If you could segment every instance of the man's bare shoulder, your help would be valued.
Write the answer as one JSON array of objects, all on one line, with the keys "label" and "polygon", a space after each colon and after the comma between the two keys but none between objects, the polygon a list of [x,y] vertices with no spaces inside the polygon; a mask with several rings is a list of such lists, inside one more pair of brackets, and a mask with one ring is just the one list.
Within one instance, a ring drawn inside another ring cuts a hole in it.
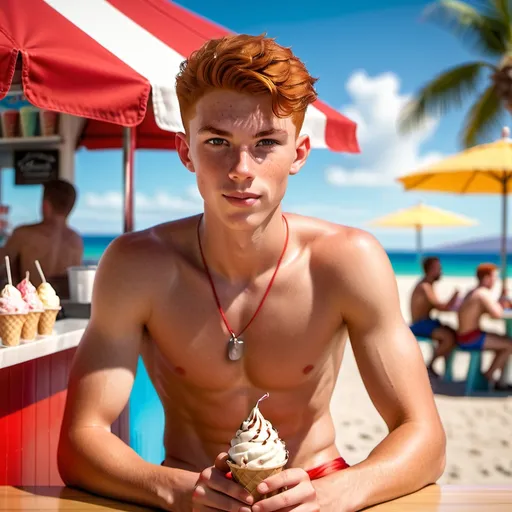
[{"label": "man's bare shoulder", "polygon": [[75,246],[79,245],[83,245],[83,239],[82,237],[77,231],[70,227],[68,227],[65,234],[66,240],[66,242]]},{"label": "man's bare shoulder", "polygon": [[[354,257],[373,260],[381,258],[385,254],[381,245],[374,236],[364,230],[319,219],[294,215],[291,223],[292,229],[297,225],[297,231],[304,245],[309,246],[313,256],[333,262],[337,266],[357,266],[359,262],[354,261]],[[335,261],[331,260],[332,256],[335,256]]]},{"label": "man's bare shoulder", "polygon": [[424,293],[426,293],[429,291],[434,289],[434,287],[432,283],[422,280],[419,282],[418,282],[415,289]]},{"label": "man's bare shoulder", "polygon": [[327,222],[308,219],[304,221],[309,227],[309,231],[301,230],[300,233],[309,233],[309,244],[311,256],[310,268],[313,275],[318,277],[319,282],[323,283],[337,301],[346,322],[352,325],[361,325],[369,316],[381,314],[384,310],[394,315],[399,308],[397,282],[390,261],[383,247],[373,235],[361,229]]},{"label": "man's bare shoulder", "polygon": [[381,245],[373,235],[361,229],[307,217],[293,216],[291,224],[291,230],[296,223],[302,244],[310,249],[313,267],[318,270],[322,269],[330,273],[333,277],[337,276],[344,281],[351,280],[359,281],[364,280],[365,275],[373,274],[370,270],[382,268],[390,263],[386,253]]},{"label": "man's bare shoulder", "polygon": [[191,217],[157,225],[143,230],[123,234],[116,238],[109,246],[105,254],[111,262],[121,262],[132,267],[153,268],[158,268],[159,263],[164,263],[168,266],[174,261],[173,256],[178,258],[183,256],[189,246],[197,224],[197,217]]},{"label": "man's bare shoulder", "polygon": [[470,301],[472,299],[475,301],[487,301],[491,300],[495,302],[496,302],[493,296],[491,291],[487,288],[482,286],[483,287],[477,287],[473,292],[470,297]]},{"label": "man's bare shoulder", "polygon": [[36,231],[40,229],[41,223],[36,223],[32,224],[24,224],[16,227],[13,231],[11,235],[11,236],[15,235],[16,236],[29,236]]}]

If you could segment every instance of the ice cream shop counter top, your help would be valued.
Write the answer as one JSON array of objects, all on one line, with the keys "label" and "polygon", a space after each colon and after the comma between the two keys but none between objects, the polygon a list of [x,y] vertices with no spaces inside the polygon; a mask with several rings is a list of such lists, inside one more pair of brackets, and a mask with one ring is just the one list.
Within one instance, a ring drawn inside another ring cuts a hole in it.
[{"label": "ice cream shop counter top", "polygon": [[56,322],[54,328],[54,334],[50,336],[40,337],[33,341],[22,343],[16,346],[8,347],[0,346],[0,369],[12,366],[60,352],[78,346],[88,322],[87,319],[68,318]]}]

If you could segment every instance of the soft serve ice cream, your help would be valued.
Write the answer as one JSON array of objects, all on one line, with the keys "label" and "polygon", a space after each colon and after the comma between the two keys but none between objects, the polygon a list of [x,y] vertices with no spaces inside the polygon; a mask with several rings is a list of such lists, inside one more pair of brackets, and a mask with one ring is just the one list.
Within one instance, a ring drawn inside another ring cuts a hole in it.
[{"label": "soft serve ice cream", "polygon": [[13,286],[7,283],[0,294],[0,314],[24,314],[28,313],[29,309],[28,305],[23,299],[21,294],[19,290]]},{"label": "soft serve ice cream", "polygon": [[231,441],[231,447],[228,452],[230,460],[235,464],[243,468],[254,469],[263,469],[281,467],[285,465],[288,459],[288,452],[284,442],[280,439],[277,431],[268,420],[264,418],[259,408],[260,401],[268,397],[268,393],[259,400],[247,419],[243,421],[235,435]]},{"label": "soft serve ice cream", "polygon": [[14,286],[7,284],[0,293],[0,337],[4,346],[14,346],[19,344],[23,327],[28,315],[29,307],[22,297],[20,292]]},{"label": "soft serve ice cream", "polygon": [[270,395],[267,393],[259,400],[247,419],[243,421],[231,442],[227,463],[230,467],[233,479],[247,490],[253,497],[256,502],[277,493],[278,491],[262,496],[257,490],[257,486],[265,479],[282,471],[288,460],[288,452],[284,443],[279,437],[277,431],[268,420],[264,418],[259,408],[259,403]]},{"label": "soft serve ice cream", "polygon": [[39,297],[36,289],[29,279],[28,271],[26,276],[17,286],[18,291],[20,292],[23,299],[27,304],[30,311],[43,311],[44,307],[43,303]]},{"label": "soft serve ice cream", "polygon": [[44,310],[39,320],[38,327],[38,334],[45,336],[52,335],[56,319],[60,309],[61,309],[60,300],[54,289],[49,282],[44,281],[37,287],[37,294],[44,307]]},{"label": "soft serve ice cream", "polygon": [[44,282],[39,285],[37,289],[37,293],[45,309],[60,309],[60,299],[53,288],[50,283]]}]

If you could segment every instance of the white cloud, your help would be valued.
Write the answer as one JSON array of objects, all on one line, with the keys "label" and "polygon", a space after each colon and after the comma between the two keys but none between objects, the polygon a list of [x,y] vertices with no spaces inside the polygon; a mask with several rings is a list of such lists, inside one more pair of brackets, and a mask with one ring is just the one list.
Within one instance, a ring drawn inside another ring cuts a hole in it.
[{"label": "white cloud", "polygon": [[347,90],[353,100],[352,104],[341,109],[344,114],[357,123],[358,127],[357,132],[362,154],[350,158],[357,161],[356,167],[332,166],[326,169],[325,174],[326,181],[333,186],[348,186],[371,187],[393,185],[396,177],[421,168],[440,159],[443,155],[433,152],[422,154],[421,145],[432,136],[438,126],[438,120],[429,119],[413,133],[405,135],[398,134],[397,125],[399,115],[403,107],[410,98],[406,95],[400,94],[400,81],[396,74],[389,72],[370,78],[366,72],[361,70],[353,73],[346,84]]},{"label": "white cloud", "polygon": [[[141,193],[135,193],[135,210],[134,214],[136,229],[144,229],[153,225],[196,213],[202,210],[202,200],[195,186],[188,187],[183,195],[171,195],[165,192],[156,192],[152,195]],[[119,191],[110,190],[103,193],[86,193],[72,215],[72,223],[83,232],[104,233],[119,232],[122,226],[123,212],[123,194]]]},{"label": "white cloud", "polygon": [[[168,212],[175,213],[191,213],[197,211],[201,206],[201,199],[192,186],[187,191],[185,197],[171,195],[165,192],[157,192],[152,195],[140,193],[135,193],[135,210],[137,214]],[[88,193],[84,196],[84,204],[81,210],[88,210],[94,214],[94,211],[101,210],[101,212],[110,211],[120,212],[123,207],[123,196],[121,192],[117,191],[108,191],[102,194]]]}]

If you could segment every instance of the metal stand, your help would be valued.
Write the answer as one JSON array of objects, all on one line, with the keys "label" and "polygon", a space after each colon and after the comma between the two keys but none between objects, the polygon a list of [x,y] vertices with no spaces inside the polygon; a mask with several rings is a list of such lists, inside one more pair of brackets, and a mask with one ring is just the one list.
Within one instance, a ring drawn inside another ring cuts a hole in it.
[{"label": "metal stand", "polygon": [[124,174],[123,178],[124,192],[124,232],[132,232],[134,228],[134,157],[136,142],[136,128],[126,127],[123,130],[123,162]]}]

